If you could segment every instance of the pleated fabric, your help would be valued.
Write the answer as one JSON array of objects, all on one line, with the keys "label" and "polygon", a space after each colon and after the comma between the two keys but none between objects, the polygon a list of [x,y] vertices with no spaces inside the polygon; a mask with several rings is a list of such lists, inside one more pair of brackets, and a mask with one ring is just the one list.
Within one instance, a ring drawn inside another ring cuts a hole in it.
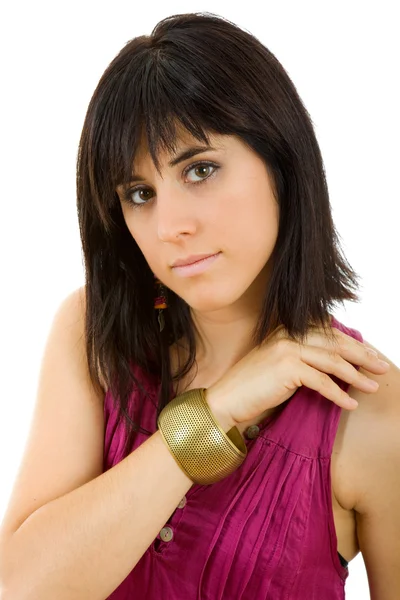
[{"label": "pleated fabric", "polygon": [[[193,485],[187,493],[181,508],[177,508],[166,523],[171,539],[167,541],[158,535],[133,569],[110,596],[111,600],[328,600],[342,600],[345,596],[345,582],[348,576],[348,568],[342,565],[337,552],[337,540],[333,516],[330,469],[332,450],[342,409],[315,391],[303,386],[296,391],[277,416],[267,418],[260,424],[257,438],[245,440],[248,454],[243,464],[231,475],[212,485]],[[124,459],[123,446],[126,432],[123,423],[118,423],[111,393],[107,392],[104,408],[105,420],[104,471]],[[154,432],[157,388],[155,380],[138,371],[142,384],[154,401],[147,401],[142,416],[144,427]],[[333,317],[332,326],[363,342],[361,332],[345,326]],[[134,450],[149,437],[138,433],[130,452]],[[333,380],[345,391],[350,385],[332,375]],[[138,400],[133,393],[131,400],[133,409]],[[160,480],[160,495],[163,484]]]}]

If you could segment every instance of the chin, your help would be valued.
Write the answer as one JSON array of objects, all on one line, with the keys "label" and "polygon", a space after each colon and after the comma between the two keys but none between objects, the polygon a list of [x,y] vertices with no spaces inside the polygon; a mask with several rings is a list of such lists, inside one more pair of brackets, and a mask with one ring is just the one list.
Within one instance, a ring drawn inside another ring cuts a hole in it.
[{"label": "chin", "polygon": [[233,305],[241,296],[241,294],[226,293],[220,292],[219,294],[214,283],[213,290],[208,290],[204,293],[200,294],[198,292],[191,295],[182,296],[186,303],[194,310],[202,313],[213,312],[226,309]]}]

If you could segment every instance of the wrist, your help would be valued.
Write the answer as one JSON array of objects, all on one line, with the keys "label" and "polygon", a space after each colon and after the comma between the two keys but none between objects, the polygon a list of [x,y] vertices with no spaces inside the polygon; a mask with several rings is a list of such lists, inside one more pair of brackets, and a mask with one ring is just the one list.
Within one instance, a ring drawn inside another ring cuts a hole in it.
[{"label": "wrist", "polygon": [[208,387],[205,392],[205,397],[211,411],[211,412],[218,424],[225,433],[229,431],[233,427],[237,425],[237,424],[229,415],[226,410],[223,409],[221,398],[221,394],[217,391],[219,390],[214,386]]}]

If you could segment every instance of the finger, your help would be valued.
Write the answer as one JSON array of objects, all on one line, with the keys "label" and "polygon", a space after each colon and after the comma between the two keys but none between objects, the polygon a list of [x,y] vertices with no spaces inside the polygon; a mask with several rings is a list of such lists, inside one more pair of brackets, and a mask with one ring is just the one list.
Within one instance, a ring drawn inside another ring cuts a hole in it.
[{"label": "finger", "polygon": [[337,352],[333,352],[326,349],[313,346],[307,346],[301,352],[301,360],[310,366],[326,374],[334,375],[340,379],[359,389],[364,392],[370,393],[374,392],[379,388],[379,384],[369,378],[357,369]]},{"label": "finger", "polygon": [[358,403],[336,384],[327,373],[322,372],[312,367],[306,363],[302,363],[300,370],[300,376],[301,384],[320,393],[324,397],[341,407],[347,410],[354,410],[358,405]]},{"label": "finger", "polygon": [[[334,334],[333,341],[323,334],[314,332],[307,337],[308,347],[316,346],[326,350],[334,356],[338,354],[348,362],[359,366],[366,370],[376,374],[381,374],[387,371],[389,367],[386,363],[381,361],[374,351],[362,342],[338,330]],[[303,355],[303,350],[307,347],[306,345],[299,344],[301,351],[301,358]]]}]

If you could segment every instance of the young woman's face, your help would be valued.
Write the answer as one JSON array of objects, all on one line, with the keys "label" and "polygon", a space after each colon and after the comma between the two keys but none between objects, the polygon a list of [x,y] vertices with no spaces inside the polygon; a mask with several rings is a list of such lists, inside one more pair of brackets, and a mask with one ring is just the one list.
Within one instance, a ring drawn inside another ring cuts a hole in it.
[{"label": "young woman's face", "polygon": [[[209,139],[214,150],[205,150],[172,166],[167,163],[175,157],[162,155],[162,177],[158,175],[146,147],[142,147],[135,160],[135,175],[140,174],[140,180],[133,181],[125,197],[122,187],[117,188],[126,225],[140,248],[153,273],[169,288],[186,301],[194,310],[203,312],[218,310],[231,305],[242,298],[251,301],[262,296],[268,280],[269,260],[277,239],[279,220],[278,206],[273,193],[273,184],[265,165],[258,155],[239,138],[232,136],[212,135]],[[177,259],[186,259],[192,255],[217,253],[218,257],[209,263],[204,271],[188,276],[188,271],[172,267]],[[179,139],[176,157],[189,148],[202,146],[200,142],[183,132]]]}]

